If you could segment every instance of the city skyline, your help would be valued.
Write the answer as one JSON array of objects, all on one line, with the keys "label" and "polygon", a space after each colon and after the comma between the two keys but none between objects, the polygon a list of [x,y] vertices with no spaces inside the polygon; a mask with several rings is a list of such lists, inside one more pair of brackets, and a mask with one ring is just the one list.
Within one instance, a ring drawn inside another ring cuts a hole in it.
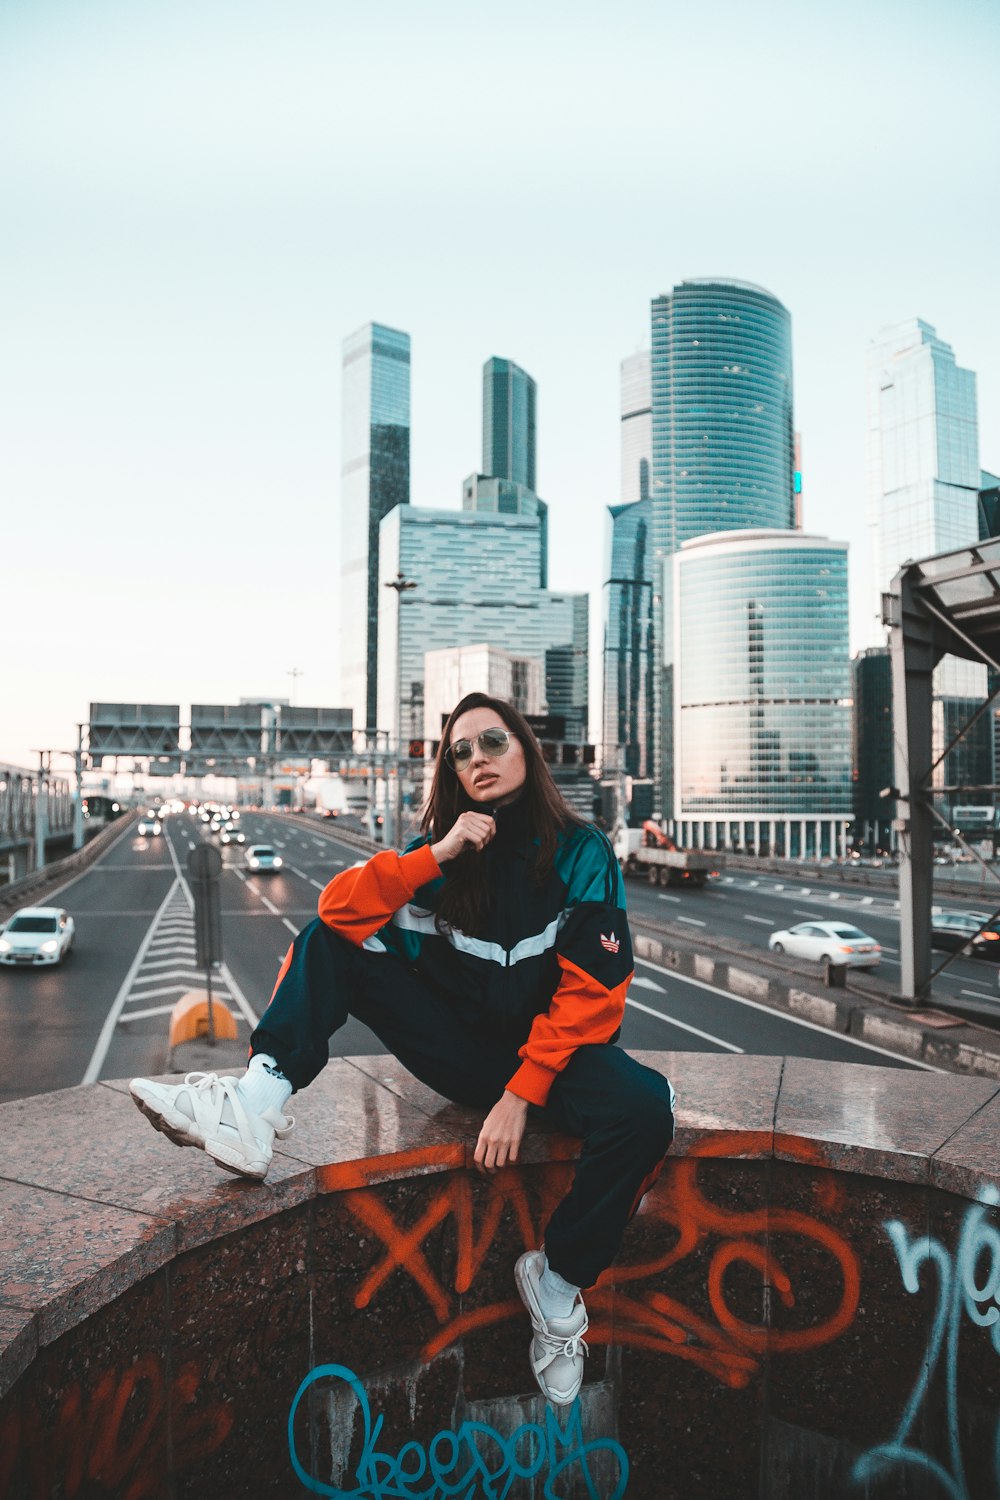
[{"label": "city skyline", "polygon": [[[368,319],[408,331],[413,343],[411,501],[458,509],[462,478],[479,468],[482,363],[493,355],[517,361],[538,384],[538,490],[549,506],[549,588],[591,595],[591,723],[600,713],[604,513],[619,501],[619,363],[642,341],[650,299],[683,280],[715,273],[768,286],[793,317],[796,422],[803,444],[805,529],[851,541],[852,650],[878,643],[867,549],[864,471],[866,349],[883,326],[918,317],[937,328],[978,380],[981,464],[1000,470],[1000,350],[991,321],[994,130],[987,106],[1000,17],[988,6],[847,8],[822,23],[781,5],[767,23],[720,4],[723,42],[712,64],[712,96],[728,105],[705,115],[698,28],[651,5],[628,6],[616,24],[584,5],[570,35],[550,16],[534,17],[528,56],[508,37],[478,63],[486,91],[515,68],[538,108],[512,131],[483,111],[454,118],[453,84],[473,43],[457,6],[433,5],[418,17],[395,5],[389,45],[385,20],[295,0],[278,28],[262,6],[158,4],[129,15],[99,0],[82,13],[42,0],[7,7],[0,21],[0,175],[10,228],[0,249],[0,424],[8,644],[4,709],[0,717],[0,759],[31,765],[37,747],[70,748],[90,700],[234,702],[248,694],[287,696],[295,667],[300,701],[337,707],[340,347]],[[507,191],[507,212],[532,226],[529,238],[455,234]],[[670,43],[672,92],[639,86],[636,58]],[[734,154],[733,120],[747,116],[749,141]],[[821,44],[824,75],[802,65]]]}]

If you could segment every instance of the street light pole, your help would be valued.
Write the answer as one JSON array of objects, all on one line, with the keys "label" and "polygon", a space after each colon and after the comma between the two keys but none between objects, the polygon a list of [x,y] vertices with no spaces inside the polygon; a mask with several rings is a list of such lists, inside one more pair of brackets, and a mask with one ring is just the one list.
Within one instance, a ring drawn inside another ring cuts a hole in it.
[{"label": "street light pole", "polygon": [[383,586],[395,590],[397,597],[396,665],[396,677],[394,694],[397,716],[397,754],[395,776],[388,779],[386,804],[387,813],[391,812],[391,818],[386,820],[392,826],[386,828],[386,846],[398,844],[401,818],[400,792],[402,758],[401,753],[403,706],[402,702],[401,625],[402,594],[418,588],[417,581],[407,578],[400,568],[395,579],[384,582]]}]

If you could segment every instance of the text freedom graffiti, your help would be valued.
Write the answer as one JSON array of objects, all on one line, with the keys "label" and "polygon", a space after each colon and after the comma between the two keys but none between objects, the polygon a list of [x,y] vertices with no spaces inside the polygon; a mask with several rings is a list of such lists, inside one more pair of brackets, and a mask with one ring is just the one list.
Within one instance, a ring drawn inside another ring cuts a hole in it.
[{"label": "text freedom graffiti", "polygon": [[[589,1500],[622,1500],[630,1471],[622,1445],[607,1437],[584,1441],[579,1400],[568,1410],[561,1427],[551,1406],[546,1411],[545,1424],[525,1422],[506,1437],[485,1422],[463,1421],[457,1431],[442,1430],[426,1446],[406,1440],[396,1453],[379,1448],[384,1418],[380,1414],[373,1420],[367,1394],[359,1378],[344,1365],[328,1364],[316,1367],[303,1380],[291,1404],[288,1421],[289,1452],[294,1472],[309,1492],[339,1500],[476,1500],[504,1500],[516,1480],[543,1477],[545,1500],[558,1500],[568,1481],[584,1484]],[[339,1484],[329,1483],[308,1473],[298,1456],[294,1428],[296,1413],[303,1398],[322,1381],[327,1389],[339,1382],[353,1396],[362,1417],[363,1441],[354,1476]],[[610,1488],[597,1477],[595,1460],[600,1456],[601,1473],[614,1472]]]}]

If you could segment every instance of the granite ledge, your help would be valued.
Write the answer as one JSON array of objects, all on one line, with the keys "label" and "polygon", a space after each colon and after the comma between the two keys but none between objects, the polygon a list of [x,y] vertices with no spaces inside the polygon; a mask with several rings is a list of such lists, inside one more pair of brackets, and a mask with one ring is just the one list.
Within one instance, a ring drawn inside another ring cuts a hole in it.
[{"label": "granite ledge", "polygon": [[[10,1207],[26,1204],[35,1217],[26,1235],[23,1212],[0,1216],[0,1395],[14,1383],[41,1347],[185,1250],[287,1211],[319,1195],[404,1176],[435,1174],[470,1165],[480,1118],[434,1095],[391,1058],[335,1059],[297,1103],[296,1134],[280,1146],[266,1184],[251,1184],[222,1173],[202,1153],[176,1150],[130,1105],[123,1080],[0,1105],[0,1132],[5,1144],[0,1193]],[[791,1159],[843,1172],[928,1184],[970,1199],[1000,1184],[1000,1086],[988,1079],[762,1056],[647,1052],[634,1055],[672,1078],[678,1093],[677,1156],[708,1154],[727,1159]],[[578,1143],[532,1123],[525,1143],[524,1164],[573,1158]]]}]

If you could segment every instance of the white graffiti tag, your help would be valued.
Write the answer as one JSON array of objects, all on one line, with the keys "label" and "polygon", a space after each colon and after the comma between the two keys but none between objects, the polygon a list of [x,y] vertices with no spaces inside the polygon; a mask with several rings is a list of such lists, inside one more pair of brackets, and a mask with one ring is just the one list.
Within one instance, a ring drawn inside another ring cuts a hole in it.
[{"label": "white graffiti tag", "polygon": [[[987,1219],[991,1209],[1000,1201],[1000,1195],[993,1187],[982,1190],[981,1201],[969,1209],[964,1221],[954,1261],[941,1242],[926,1235],[911,1238],[904,1223],[888,1220],[884,1226],[895,1251],[905,1291],[913,1295],[919,1291],[921,1267],[928,1262],[937,1270],[937,1299],[925,1359],[893,1439],[865,1453],[855,1466],[853,1477],[859,1484],[892,1465],[909,1465],[935,1478],[948,1500],[984,1500],[983,1494],[973,1495],[967,1485],[959,1427],[958,1352],[963,1310],[974,1325],[989,1330],[994,1351],[1000,1355],[1000,1231]],[[943,1463],[910,1443],[911,1434],[937,1365],[943,1366],[948,1438],[947,1463]],[[1000,1428],[998,1424],[992,1459],[997,1492],[1000,1496]]]}]

